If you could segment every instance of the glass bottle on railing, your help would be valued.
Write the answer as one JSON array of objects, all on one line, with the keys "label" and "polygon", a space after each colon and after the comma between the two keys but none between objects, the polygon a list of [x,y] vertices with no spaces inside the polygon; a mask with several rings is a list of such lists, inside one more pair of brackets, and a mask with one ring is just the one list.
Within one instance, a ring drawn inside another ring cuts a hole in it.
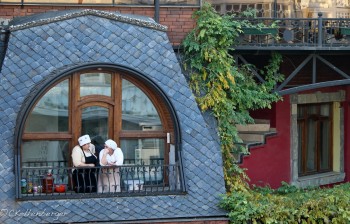
[{"label": "glass bottle on railing", "polygon": [[21,182],[21,193],[23,194],[27,193],[27,188],[26,190],[27,184],[26,179],[22,179]]},{"label": "glass bottle on railing", "polygon": [[30,180],[28,183],[28,187],[27,192],[29,193],[33,193],[33,184]]},{"label": "glass bottle on railing", "polygon": [[54,179],[52,176],[51,170],[49,170],[47,174],[42,180],[42,192],[45,193],[53,193],[53,189]]}]

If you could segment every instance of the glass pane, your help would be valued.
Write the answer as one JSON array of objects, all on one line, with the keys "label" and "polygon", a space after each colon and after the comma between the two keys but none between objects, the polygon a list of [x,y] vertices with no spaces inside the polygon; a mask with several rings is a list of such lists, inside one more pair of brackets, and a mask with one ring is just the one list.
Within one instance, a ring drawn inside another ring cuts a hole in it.
[{"label": "glass pane", "polygon": [[304,118],[304,113],[305,107],[301,106],[298,105],[297,110],[297,117],[300,118]]},{"label": "glass pane", "polygon": [[307,139],[307,154],[306,152],[307,159],[306,157],[307,163],[307,172],[315,171],[316,169],[316,163],[315,163],[317,158],[316,157],[315,151],[316,147],[316,131],[317,123],[313,120],[308,120],[308,125],[307,130],[308,128]]},{"label": "glass pane", "polygon": [[163,139],[157,139],[154,138],[150,139],[139,139],[125,140],[121,140],[121,148],[124,154],[124,164],[137,164],[152,165],[156,165],[163,164],[164,160],[164,151],[165,145]]},{"label": "glass pane", "polygon": [[25,128],[25,132],[68,132],[68,116],[69,82],[68,80],[64,80],[49,90],[38,102],[28,117],[26,123]]},{"label": "glass pane", "polygon": [[151,101],[144,92],[143,93],[140,89],[130,82],[126,80],[122,80],[122,130],[140,130],[147,131],[162,130],[162,125],[159,116],[156,109]]},{"label": "glass pane", "polygon": [[111,96],[111,74],[103,73],[88,73],[84,74],[80,74],[80,95],[81,97],[91,95],[98,95]]},{"label": "glass pane", "polygon": [[[53,184],[51,184],[51,188],[48,184],[48,182],[44,182],[44,177],[46,177],[48,173],[51,173],[55,184],[62,184],[60,183],[68,184],[68,175],[66,172],[65,167],[68,167],[69,151],[69,145],[68,141],[30,141],[28,142],[24,142],[22,146],[21,163],[21,168],[23,169],[21,173],[21,184],[22,188],[21,191],[22,193],[39,192],[39,189],[43,189],[42,190],[52,188]],[[30,167],[35,167],[38,169],[27,169]],[[23,189],[23,184],[25,184]]]},{"label": "glass pane", "polygon": [[330,169],[330,146],[330,142],[329,142],[331,138],[330,128],[330,121],[324,121],[320,123],[320,129],[321,134],[320,139],[321,139],[320,150],[320,166],[321,170],[325,170]]},{"label": "glass pane", "polygon": [[82,131],[81,135],[88,134],[89,134],[92,142],[95,146],[99,148],[104,146],[104,142],[108,139],[108,118],[109,112],[108,108],[106,108],[98,106],[90,106],[92,107],[87,107],[82,109]]},{"label": "glass pane", "polygon": [[69,145],[68,141],[29,141],[23,143],[22,148],[22,152],[21,159],[22,167],[34,167],[47,166],[58,167],[56,166],[62,167],[66,166],[69,158]]},{"label": "glass pane", "polygon": [[330,115],[330,105],[328,104],[324,104],[326,105],[321,105],[320,110],[321,116],[329,117]]},{"label": "glass pane", "polygon": [[318,115],[318,108],[320,108],[316,105],[312,105],[311,107],[311,105],[307,107],[307,111],[308,115]]},{"label": "glass pane", "polygon": [[303,166],[302,161],[302,146],[303,142],[302,140],[303,130],[302,126],[303,127],[302,123],[299,123],[299,121],[297,126],[298,130],[298,173],[301,174],[303,173],[303,169],[302,166]]}]

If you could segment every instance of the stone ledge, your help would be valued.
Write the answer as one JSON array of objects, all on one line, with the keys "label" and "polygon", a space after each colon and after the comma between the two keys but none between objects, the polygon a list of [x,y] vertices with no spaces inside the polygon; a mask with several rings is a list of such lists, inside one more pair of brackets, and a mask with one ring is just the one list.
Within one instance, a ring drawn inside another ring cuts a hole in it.
[{"label": "stone ledge", "polygon": [[298,178],[297,181],[296,181],[292,184],[302,188],[313,186],[318,186],[336,183],[344,181],[345,177],[345,173],[341,172],[328,172],[326,173],[318,174],[301,177]]}]

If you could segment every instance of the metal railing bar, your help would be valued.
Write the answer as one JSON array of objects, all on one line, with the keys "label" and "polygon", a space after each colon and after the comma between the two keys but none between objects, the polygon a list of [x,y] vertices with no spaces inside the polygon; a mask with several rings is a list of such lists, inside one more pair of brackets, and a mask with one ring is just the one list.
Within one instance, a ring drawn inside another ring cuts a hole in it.
[{"label": "metal railing bar", "polygon": [[336,86],[349,85],[350,83],[350,79],[344,79],[342,80],[337,80],[333,81],[321,82],[313,84],[306,85],[294,87],[278,91],[278,94],[282,96],[284,95],[288,95],[303,91],[321,88],[331,86]]},{"label": "metal railing bar", "polygon": [[293,72],[288,76],[282,84],[278,86],[277,91],[278,92],[287,84],[288,84],[290,80],[294,78],[303,67],[310,61],[313,56],[314,55],[309,55]]},{"label": "metal railing bar", "polygon": [[[175,194],[184,193],[183,190],[176,187],[179,175],[178,171],[178,164],[172,165],[166,165],[162,164],[156,165],[127,165],[89,168],[83,167],[70,167],[48,166],[47,162],[43,162],[44,167],[36,166],[31,167],[23,166],[20,170],[20,195],[19,199],[31,199],[39,198],[43,199],[64,198],[73,198],[80,197],[79,194],[88,195],[92,195],[91,197],[127,196],[142,195]],[[175,187],[171,187],[172,180],[175,179]],[[105,174],[104,183],[102,180]]]},{"label": "metal railing bar", "polygon": [[[256,70],[250,67],[247,68],[255,75],[253,76],[255,76],[263,83],[266,81],[258,74]],[[247,65],[249,64],[242,55],[238,55],[238,57],[241,61],[242,60],[243,63]]]},{"label": "metal railing bar", "polygon": [[338,68],[322,57],[318,55],[316,55],[317,58],[324,63],[329,67],[338,73],[342,76],[347,79],[350,79],[350,76],[346,74],[346,73],[342,71]]}]

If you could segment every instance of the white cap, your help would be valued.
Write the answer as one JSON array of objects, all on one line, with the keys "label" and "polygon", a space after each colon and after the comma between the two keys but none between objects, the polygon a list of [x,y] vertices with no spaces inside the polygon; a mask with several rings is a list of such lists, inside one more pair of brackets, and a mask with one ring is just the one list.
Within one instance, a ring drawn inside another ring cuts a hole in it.
[{"label": "white cap", "polygon": [[117,148],[117,143],[114,141],[110,139],[108,139],[105,143],[106,147],[107,145],[108,147],[113,149],[114,150],[118,149]]},{"label": "white cap", "polygon": [[89,135],[84,135],[80,137],[79,136],[78,141],[80,146],[82,146],[88,143],[91,143],[91,139],[90,139]]}]

